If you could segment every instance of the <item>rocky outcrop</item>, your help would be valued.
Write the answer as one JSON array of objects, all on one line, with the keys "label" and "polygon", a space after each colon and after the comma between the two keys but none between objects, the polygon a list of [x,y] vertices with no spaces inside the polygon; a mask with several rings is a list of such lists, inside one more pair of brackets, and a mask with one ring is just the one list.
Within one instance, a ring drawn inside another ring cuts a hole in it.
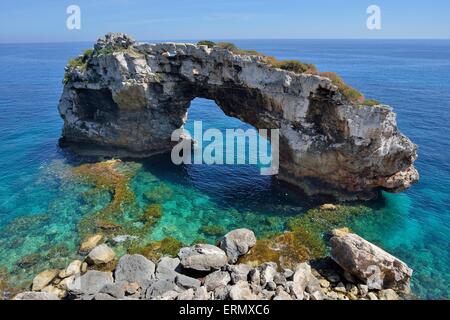
[{"label": "rocky outcrop", "polygon": [[393,289],[406,292],[410,291],[410,280],[413,270],[408,267],[405,263],[378,247],[355,234],[348,233],[335,236],[330,240],[331,248],[331,257],[337,263],[346,271],[366,283],[369,289]]},{"label": "rocky outcrop", "polygon": [[[14,297],[19,300],[62,299],[91,300],[135,300],[139,299],[148,300],[395,300],[403,298],[407,283],[398,279],[402,285],[389,288],[372,286],[343,270],[330,259],[324,264],[313,269],[309,263],[299,263],[292,270],[281,267],[275,263],[268,261],[256,266],[241,264],[228,264],[226,255],[220,248],[209,245],[199,245],[188,248],[182,248],[179,253],[180,258],[163,257],[155,263],[140,255],[124,255],[119,261],[113,272],[79,269],[80,261],[74,261],[63,271],[42,273],[36,277],[40,282],[40,287],[44,287],[38,292],[25,292]],[[355,264],[360,262],[358,255],[348,255],[347,260]],[[72,273],[76,273],[65,278],[61,277]]]},{"label": "rocky outcrop", "polygon": [[310,194],[323,193],[344,196],[348,198],[372,198],[380,188],[393,192],[402,191],[418,180],[418,173],[413,164],[416,158],[416,146],[399,132],[393,110],[385,105],[366,106],[351,102],[329,78],[310,74],[299,74],[274,68],[259,56],[237,55],[226,49],[182,43],[140,44],[123,34],[109,34],[96,43],[94,50],[67,67],[64,90],[59,105],[59,111],[64,121],[61,144],[82,153],[118,156],[144,157],[171,150],[171,133],[185,124],[190,103],[196,96],[214,100],[225,113],[261,129],[280,129],[280,158],[279,179],[300,187]]}]

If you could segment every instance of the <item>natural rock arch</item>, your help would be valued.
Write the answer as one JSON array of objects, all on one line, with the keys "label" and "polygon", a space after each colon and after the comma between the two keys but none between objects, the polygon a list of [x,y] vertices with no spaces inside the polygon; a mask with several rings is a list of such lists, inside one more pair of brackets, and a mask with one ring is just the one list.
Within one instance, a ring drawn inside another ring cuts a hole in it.
[{"label": "natural rock arch", "polygon": [[61,142],[78,152],[114,156],[145,157],[172,149],[171,134],[185,123],[190,102],[197,97],[212,99],[225,113],[261,129],[280,128],[280,179],[300,187],[310,194],[323,193],[355,198],[372,198],[380,188],[395,192],[403,190],[418,180],[418,174],[412,163],[416,160],[416,146],[398,131],[396,117],[389,106],[364,106],[350,102],[328,78],[309,74],[299,74],[274,68],[268,65],[259,56],[237,55],[226,49],[175,43],[140,44],[123,34],[109,34],[97,42],[93,51],[78,60],[78,65],[69,65],[66,70],[65,85],[59,108],[64,124]]}]

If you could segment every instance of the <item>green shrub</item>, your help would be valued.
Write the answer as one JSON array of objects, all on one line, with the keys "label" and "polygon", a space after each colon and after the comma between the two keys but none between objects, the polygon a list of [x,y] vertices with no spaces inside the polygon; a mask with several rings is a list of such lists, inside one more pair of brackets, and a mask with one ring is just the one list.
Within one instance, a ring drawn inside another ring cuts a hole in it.
[{"label": "green shrub", "polygon": [[204,41],[200,41],[196,44],[199,46],[204,45],[208,47],[209,48],[211,48],[215,46],[216,44],[215,42],[207,40],[202,40]]},{"label": "green shrub", "polygon": [[232,43],[230,42],[220,42],[216,44],[218,45],[217,46],[223,49],[226,49],[234,53],[236,53],[240,50]]},{"label": "green shrub", "polygon": [[372,106],[379,105],[380,103],[380,102],[374,99],[365,99],[363,105],[368,106]]},{"label": "green shrub", "polygon": [[291,71],[297,73],[310,73],[314,74],[318,71],[317,70],[316,66],[312,64],[307,64],[297,60],[285,60],[281,61],[276,61],[271,65],[274,67],[289,71]]},{"label": "green shrub", "polygon": [[320,73],[321,76],[329,78],[332,82],[334,84],[338,87],[341,93],[348,99],[352,102],[358,102],[360,103],[364,102],[364,96],[357,90],[346,84],[340,76],[333,72],[324,72]]}]

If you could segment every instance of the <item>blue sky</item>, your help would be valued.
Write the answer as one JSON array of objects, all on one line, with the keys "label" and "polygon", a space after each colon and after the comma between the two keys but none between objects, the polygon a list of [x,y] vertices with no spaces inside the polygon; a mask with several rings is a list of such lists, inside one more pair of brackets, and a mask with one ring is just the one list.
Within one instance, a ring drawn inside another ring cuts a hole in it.
[{"label": "blue sky", "polygon": [[[87,0],[3,0],[0,5],[0,42],[43,42],[92,41],[109,31],[122,31],[128,33],[141,40],[224,39],[299,38],[450,38],[450,1],[446,0],[423,1],[417,0],[312,0],[308,1],[302,0],[228,0],[224,1],[210,0]],[[373,3],[380,6],[382,14],[382,30],[368,30],[366,26],[366,8]],[[66,7],[76,3],[81,9],[81,30],[67,30],[66,25]]]}]

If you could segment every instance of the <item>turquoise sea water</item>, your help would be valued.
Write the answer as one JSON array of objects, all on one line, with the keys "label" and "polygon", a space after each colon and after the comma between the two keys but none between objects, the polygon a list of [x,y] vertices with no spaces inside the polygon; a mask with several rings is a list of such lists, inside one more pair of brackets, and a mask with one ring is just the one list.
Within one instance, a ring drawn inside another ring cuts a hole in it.
[{"label": "turquoise sea water", "polygon": [[[447,161],[450,157],[450,41],[277,40],[235,41],[240,47],[256,50],[283,59],[298,59],[316,64],[321,71],[336,71],[349,83],[370,97],[392,105],[397,113],[400,129],[419,146],[418,168],[422,177],[419,184],[399,195],[383,194],[382,198],[369,204],[373,211],[354,220],[351,227],[362,236],[378,244],[414,267],[413,292],[422,298],[450,298],[450,166]],[[88,43],[69,44],[40,44],[0,45],[0,166],[0,263],[17,281],[29,280],[35,272],[47,267],[62,267],[72,258],[80,241],[76,226],[82,217],[99,209],[110,200],[107,195],[90,204],[82,196],[90,187],[67,178],[70,168],[86,161],[58,148],[57,143],[62,125],[56,108],[62,89],[61,81],[66,61],[92,45]],[[201,232],[204,225],[219,225],[228,230],[238,227],[250,227],[261,237],[268,233],[282,231],[288,218],[298,216],[318,204],[315,200],[297,194],[271,177],[259,175],[259,168],[251,165],[231,166],[174,166],[166,154],[142,162],[131,185],[141,207],[149,203],[143,193],[156,189],[162,184],[171,190],[170,195],[160,201],[163,209],[162,218],[147,237],[155,241],[171,235],[188,244],[199,238],[215,241],[215,237]],[[204,127],[233,128],[247,128],[242,122],[225,116],[211,100],[195,99],[190,109],[188,128],[192,128],[193,120],[204,120]]]}]

